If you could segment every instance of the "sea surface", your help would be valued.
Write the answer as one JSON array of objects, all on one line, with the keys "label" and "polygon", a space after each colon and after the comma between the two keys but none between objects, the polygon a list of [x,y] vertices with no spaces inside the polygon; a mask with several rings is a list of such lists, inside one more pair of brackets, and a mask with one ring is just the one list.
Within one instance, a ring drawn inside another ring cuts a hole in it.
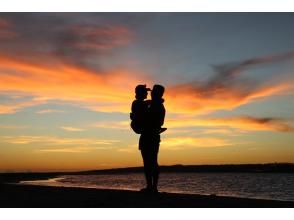
[{"label": "sea surface", "polygon": [[[159,191],[164,192],[180,193],[193,194],[212,195],[230,196],[235,197],[250,198],[269,199],[273,200],[294,201],[294,174],[290,173],[161,173],[159,183]],[[130,174],[84,175],[66,175],[47,180],[23,181],[19,184],[27,184],[52,186],[77,187],[107,189],[115,189],[138,190],[144,187],[145,182],[143,174],[139,173],[128,173]]]}]

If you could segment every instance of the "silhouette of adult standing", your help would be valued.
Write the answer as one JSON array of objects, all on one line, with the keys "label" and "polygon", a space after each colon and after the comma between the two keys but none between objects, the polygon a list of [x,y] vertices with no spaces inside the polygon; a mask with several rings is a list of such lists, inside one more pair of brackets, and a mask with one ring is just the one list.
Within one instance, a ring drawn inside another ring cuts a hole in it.
[{"label": "silhouette of adult standing", "polygon": [[165,112],[163,95],[165,90],[163,86],[159,85],[154,85],[151,94],[151,100],[150,105],[147,112],[146,119],[146,124],[140,137],[139,144],[139,149],[141,150],[141,154],[143,159],[144,167],[144,171],[146,179],[147,187],[140,191],[154,192],[158,192],[157,185],[158,187],[159,171],[158,161],[158,156],[160,141],[160,133],[167,129],[162,130],[161,126],[164,124]]}]

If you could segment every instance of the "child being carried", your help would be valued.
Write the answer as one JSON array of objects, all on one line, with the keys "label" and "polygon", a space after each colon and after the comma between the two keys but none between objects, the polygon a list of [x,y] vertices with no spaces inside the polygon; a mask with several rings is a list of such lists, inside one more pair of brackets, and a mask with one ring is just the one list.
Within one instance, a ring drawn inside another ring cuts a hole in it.
[{"label": "child being carried", "polygon": [[[140,134],[143,132],[144,126],[146,123],[146,116],[148,113],[148,109],[151,103],[151,100],[144,100],[147,98],[148,92],[149,91],[151,91],[151,89],[147,88],[146,85],[139,85],[135,87],[135,92],[136,94],[135,99],[132,104],[130,116],[131,122],[131,127],[134,132],[138,134]],[[161,133],[167,130],[167,128],[160,128],[159,133]]]}]

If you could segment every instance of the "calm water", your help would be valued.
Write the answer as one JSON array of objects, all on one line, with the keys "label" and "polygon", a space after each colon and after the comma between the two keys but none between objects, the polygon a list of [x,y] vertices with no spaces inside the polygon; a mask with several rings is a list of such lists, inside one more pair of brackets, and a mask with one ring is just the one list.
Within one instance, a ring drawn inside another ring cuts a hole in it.
[{"label": "calm water", "polygon": [[[259,173],[163,173],[160,175],[159,188],[160,191],[177,193],[200,194],[207,195],[212,194],[239,197],[269,199],[294,201],[294,174],[281,174]],[[110,175],[68,175],[48,180],[32,181],[22,181],[21,184],[28,184],[45,185],[71,187],[102,188],[113,189],[121,189],[138,190],[144,187],[144,178],[142,174],[130,173],[132,174]]]}]

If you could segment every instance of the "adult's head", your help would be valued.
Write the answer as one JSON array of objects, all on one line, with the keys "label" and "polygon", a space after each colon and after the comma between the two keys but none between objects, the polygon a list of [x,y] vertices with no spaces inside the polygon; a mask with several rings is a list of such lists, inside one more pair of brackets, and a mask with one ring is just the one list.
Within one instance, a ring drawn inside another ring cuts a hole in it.
[{"label": "adult's head", "polygon": [[153,100],[157,100],[162,99],[165,89],[162,85],[155,84],[153,87],[151,94],[151,96]]},{"label": "adult's head", "polygon": [[135,89],[136,97],[136,99],[143,99],[143,100],[147,98],[148,92],[149,91],[151,90],[145,86],[147,85],[137,85]]}]

